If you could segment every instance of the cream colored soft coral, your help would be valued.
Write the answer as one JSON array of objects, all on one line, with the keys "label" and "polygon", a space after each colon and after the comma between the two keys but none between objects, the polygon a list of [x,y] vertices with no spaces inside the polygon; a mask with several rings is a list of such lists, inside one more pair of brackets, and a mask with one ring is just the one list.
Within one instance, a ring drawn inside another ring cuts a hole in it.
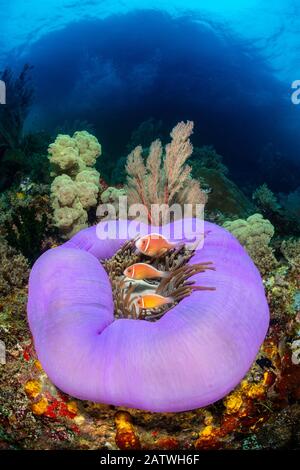
[{"label": "cream colored soft coral", "polygon": [[232,233],[247,250],[249,254],[262,273],[265,274],[276,266],[277,262],[270,244],[270,242],[274,234],[274,228],[270,221],[263,218],[262,214],[254,214],[245,220],[239,219],[232,221],[228,221],[224,223],[223,227]]},{"label": "cream colored soft coral", "polygon": [[59,134],[54,143],[49,146],[49,159],[52,165],[54,179],[51,186],[51,198],[53,211],[53,223],[62,233],[65,238],[70,238],[78,231],[87,226],[88,215],[87,210],[97,205],[98,195],[100,187],[99,179],[100,175],[95,168],[91,168],[96,162],[97,157],[101,154],[101,146],[95,136],[92,135],[85,131],[79,131],[74,133],[73,137],[66,135]]},{"label": "cream colored soft coral", "polygon": [[114,187],[109,187],[104,191],[102,192],[101,197],[101,201],[104,203],[108,203],[115,204],[119,202],[119,198],[122,197],[126,196],[126,192],[123,188],[119,189]]},{"label": "cream colored soft coral", "polygon": [[92,183],[81,181],[83,182],[78,182],[76,183],[77,193],[79,199],[83,207],[83,208],[88,209],[94,206],[96,206],[99,187]]},{"label": "cream colored soft coral", "polygon": [[54,172],[58,173],[65,172],[70,172],[70,170],[74,170],[79,167],[80,163],[79,158],[79,150],[76,143],[74,139],[67,135],[59,134],[54,142],[55,143],[50,144],[48,151],[49,155],[49,159],[54,168]]},{"label": "cream colored soft coral", "polygon": [[[77,227],[79,224],[80,229],[86,227],[87,218],[87,214],[84,210],[82,206],[78,202],[72,207],[59,207],[54,210],[54,215],[56,223],[56,226],[64,232],[72,233],[71,236],[77,232]],[[76,225],[76,231],[73,230]]]},{"label": "cream colored soft coral", "polygon": [[93,168],[88,168],[78,173],[75,179],[77,189],[77,193],[78,197],[84,208],[89,209],[97,204],[99,188],[99,183],[100,175],[98,171]]},{"label": "cream colored soft coral", "polygon": [[75,199],[77,194],[77,190],[75,182],[67,175],[63,174],[64,175],[57,176],[52,183],[51,188],[51,193],[52,197],[56,198],[59,203],[62,207],[67,206],[71,207]]},{"label": "cream colored soft coral", "polygon": [[266,219],[265,220],[261,214],[254,214],[245,220],[239,219],[233,221],[225,222],[223,226],[231,232],[243,245],[248,246],[255,245],[258,243],[268,245],[270,241],[274,234],[274,228],[270,221]]},{"label": "cream colored soft coral", "polygon": [[95,185],[98,185],[100,177],[100,175],[98,171],[96,169],[92,168],[87,168],[82,171],[78,173],[75,179],[76,182],[84,182],[91,183]]},{"label": "cream colored soft coral", "polygon": [[[113,219],[118,218],[127,217],[127,207],[124,198],[126,195],[126,191],[120,187],[120,189],[113,187],[108,187],[101,195],[101,200],[102,204],[98,207],[97,214],[101,219],[104,215],[104,211],[107,211],[107,215],[105,215],[105,219]],[[110,210],[113,208],[113,211]]]},{"label": "cream colored soft coral", "polygon": [[76,142],[77,147],[79,151],[80,158],[84,161],[85,165],[90,167],[95,165],[97,157],[101,154],[101,146],[98,141],[96,137],[90,134],[86,131],[78,131],[74,133],[73,138]]}]

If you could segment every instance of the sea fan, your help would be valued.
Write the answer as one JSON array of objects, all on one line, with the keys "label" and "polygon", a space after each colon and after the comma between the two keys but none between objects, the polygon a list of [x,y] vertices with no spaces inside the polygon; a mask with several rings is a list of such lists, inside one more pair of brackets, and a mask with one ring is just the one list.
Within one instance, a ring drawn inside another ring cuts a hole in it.
[{"label": "sea fan", "polygon": [[[147,211],[148,222],[155,223],[160,225],[168,221],[169,213],[169,208],[173,203],[186,204],[206,204],[206,194],[201,190],[199,182],[191,178],[191,167],[185,164],[187,160],[191,155],[194,150],[189,138],[193,130],[193,121],[187,121],[187,123],[181,122],[176,125],[170,134],[172,140],[164,149],[160,140],[158,139],[151,144],[146,162],[143,157],[143,148],[139,145],[129,154],[126,167],[127,177],[127,193],[129,205],[134,204],[141,203],[146,207]],[[161,208],[160,212],[154,213],[151,209],[152,204],[159,204]]]}]

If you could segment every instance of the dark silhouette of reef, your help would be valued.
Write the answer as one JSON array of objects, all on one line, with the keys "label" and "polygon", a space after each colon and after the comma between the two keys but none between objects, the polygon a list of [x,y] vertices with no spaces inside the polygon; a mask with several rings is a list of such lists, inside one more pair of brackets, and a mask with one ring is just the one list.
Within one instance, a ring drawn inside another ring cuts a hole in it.
[{"label": "dark silhouette of reef", "polygon": [[19,74],[15,73],[9,68],[5,69],[0,75],[0,79],[4,81],[6,85],[7,95],[7,104],[0,106],[0,192],[8,188],[25,176],[31,174],[36,180],[41,181],[48,178],[48,162],[46,158],[42,159],[40,153],[47,149],[47,136],[40,132],[24,134],[24,125],[33,103],[34,95],[34,90],[31,79],[32,67],[26,63]]},{"label": "dark silhouette of reef", "polygon": [[[258,47],[233,33],[229,28],[211,18],[199,15],[174,17],[162,11],[140,10],[121,15],[112,15],[102,19],[79,20],[58,31],[50,32],[31,45],[28,51],[23,53],[27,61],[34,65],[33,79],[36,89],[35,111],[39,117],[39,124],[53,133],[58,124],[76,119],[91,122],[111,161],[115,163],[121,155],[125,155],[126,147],[133,129],[149,119],[162,123],[159,134],[165,135],[181,119],[186,118],[194,121],[196,130],[193,140],[196,147],[213,144],[219,153],[223,155],[235,181],[242,185],[251,181],[254,186],[267,182],[273,190],[287,192],[298,187],[300,171],[298,158],[300,147],[296,132],[298,117],[297,107],[292,105],[285,85],[277,79]],[[18,51],[10,59],[10,63],[18,65]]]}]

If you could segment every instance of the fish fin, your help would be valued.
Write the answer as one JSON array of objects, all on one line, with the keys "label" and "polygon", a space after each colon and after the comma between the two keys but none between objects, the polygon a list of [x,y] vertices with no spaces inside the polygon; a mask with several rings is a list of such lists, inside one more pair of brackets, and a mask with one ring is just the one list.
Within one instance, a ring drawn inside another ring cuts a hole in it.
[{"label": "fish fin", "polygon": [[161,278],[166,278],[170,277],[171,273],[172,272],[160,271],[159,272]]},{"label": "fish fin", "polygon": [[159,258],[160,257],[164,255],[169,250],[165,248],[161,248],[156,254],[155,257]]}]

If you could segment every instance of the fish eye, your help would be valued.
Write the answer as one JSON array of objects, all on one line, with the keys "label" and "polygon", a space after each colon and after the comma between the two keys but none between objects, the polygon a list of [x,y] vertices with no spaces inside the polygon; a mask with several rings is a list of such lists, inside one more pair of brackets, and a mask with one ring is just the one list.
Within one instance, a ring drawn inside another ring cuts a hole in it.
[{"label": "fish eye", "polygon": [[127,270],[128,273],[131,273],[132,271],[132,267],[128,267]]},{"label": "fish eye", "polygon": [[146,244],[146,240],[142,240],[142,247],[145,247]]}]

